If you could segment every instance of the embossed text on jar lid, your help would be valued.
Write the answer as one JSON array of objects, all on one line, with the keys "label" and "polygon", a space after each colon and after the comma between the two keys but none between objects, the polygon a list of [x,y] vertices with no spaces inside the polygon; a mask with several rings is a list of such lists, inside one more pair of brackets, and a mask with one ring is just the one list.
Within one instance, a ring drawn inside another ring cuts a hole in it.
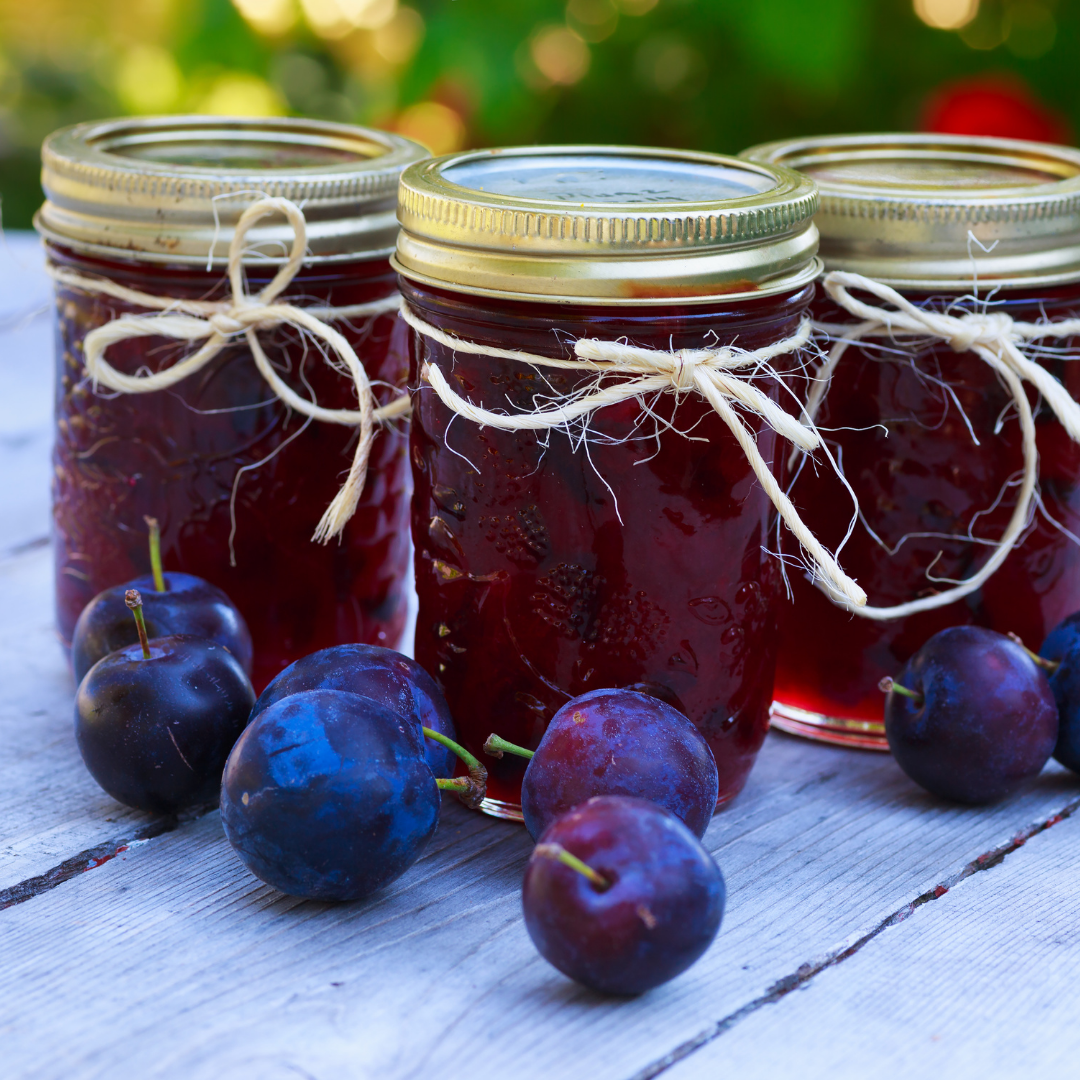
[{"label": "embossed text on jar lid", "polygon": [[393,265],[408,279],[472,294],[585,304],[700,302],[773,293],[806,285],[817,274],[817,234],[812,221],[817,202],[815,184],[797,173],[712,154],[635,147],[565,146],[516,148],[458,153],[411,165],[401,176],[398,213],[402,228]]},{"label": "embossed text on jar lid", "polygon": [[1060,284],[1080,278],[1080,150],[1062,146],[996,138],[926,134],[871,134],[801,138],[755,146],[739,155],[753,162],[792,167],[817,181],[822,201],[816,220],[821,233],[821,255],[826,268],[856,272],[897,287],[970,289],[974,277],[989,286],[1030,288]]},{"label": "embossed text on jar lid", "polygon": [[[288,198],[302,206],[308,223],[309,248],[314,262],[387,254],[393,248],[397,227],[394,209],[397,184],[402,168],[427,156],[422,147],[397,135],[342,124],[293,118],[240,118],[186,116],[126,118],[87,123],[59,130],[45,140],[42,150],[42,184],[47,198],[35,221],[44,237],[69,247],[114,258],[123,253],[144,261],[192,264],[226,261],[234,224],[247,206],[265,195]],[[263,261],[284,261],[293,235],[283,220],[268,218],[248,234],[248,244]]]}]

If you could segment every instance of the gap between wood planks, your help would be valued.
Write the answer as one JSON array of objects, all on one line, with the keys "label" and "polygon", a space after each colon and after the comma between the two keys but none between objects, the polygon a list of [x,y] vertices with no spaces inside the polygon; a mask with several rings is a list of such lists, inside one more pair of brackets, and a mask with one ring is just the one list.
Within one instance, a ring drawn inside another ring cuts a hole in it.
[{"label": "gap between wood planks", "polygon": [[793,973],[772,984],[765,993],[717,1022],[632,1076],[629,1080],[651,1080],[721,1036],[743,1020],[765,1006],[776,1003],[793,991],[803,987],[820,973],[847,960],[885,930],[904,921],[918,908],[941,897],[958,883],[975,874],[996,867],[1010,854],[1020,848],[1030,839],[1073,815],[1080,807],[1080,797],[1047,818],[1020,831],[1008,842],[977,857],[955,874],[892,913],[874,928],[851,944],[838,949],[815,961],[803,964]]},{"label": "gap between wood planks", "polygon": [[[773,983],[764,994],[731,1013],[633,1075],[630,1080],[652,1080],[714,1040],[763,1007],[777,1002],[807,984],[821,972],[850,958],[885,930],[906,920],[916,909],[941,897],[958,883],[975,874],[993,868],[1035,836],[1071,817],[1080,809],[1080,798],[1076,798],[1051,815],[1021,830],[1008,842],[976,857],[957,872],[884,918],[878,925],[851,944],[841,947],[815,961],[804,963],[793,973]],[[146,843],[212,811],[214,807],[205,807],[179,817],[165,816],[153,820],[127,838],[107,841],[78,853],[42,874],[25,880],[0,891],[0,910],[25,902],[107,862],[133,847]]]},{"label": "gap between wood planks", "polygon": [[167,816],[155,819],[135,832],[131,837],[107,841],[80,852],[40,875],[26,879],[0,891],[0,911],[12,906],[23,903],[56,887],[76,876],[100,866],[133,847],[175,830],[184,822],[200,817],[216,808],[208,807],[196,812],[190,812],[183,817]]}]

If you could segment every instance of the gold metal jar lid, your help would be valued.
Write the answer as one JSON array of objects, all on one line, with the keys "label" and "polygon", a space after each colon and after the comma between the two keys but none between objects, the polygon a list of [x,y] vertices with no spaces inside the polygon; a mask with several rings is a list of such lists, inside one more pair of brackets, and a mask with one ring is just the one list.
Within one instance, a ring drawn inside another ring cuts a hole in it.
[{"label": "gold metal jar lid", "polygon": [[[341,124],[303,119],[176,116],[114,119],[61,129],[44,140],[42,184],[47,197],[34,222],[45,238],[86,253],[115,258],[123,252],[142,261],[188,264],[225,263],[236,220],[248,206],[263,196],[286,197],[302,206],[308,225],[308,240],[313,262],[385,256],[393,249],[397,228],[394,210],[397,182],[402,169],[428,155],[422,147],[397,135]],[[247,233],[247,245],[265,261],[276,262],[286,258],[293,235],[283,220],[268,219]]]},{"label": "gold metal jar lid", "polygon": [[393,263],[402,275],[422,283],[478,295],[581,304],[648,304],[692,303],[766,295],[799,287],[813,280],[821,268],[816,259],[817,233],[812,221],[818,200],[813,182],[795,172],[710,154],[636,147],[559,146],[500,149],[452,154],[409,166],[400,179],[398,214],[402,227]]},{"label": "gold metal jar lid", "polygon": [[969,289],[976,274],[979,282],[998,287],[1028,288],[1054,285],[1080,279],[1080,150],[1062,146],[995,138],[925,134],[869,134],[794,139],[752,147],[739,155],[751,161],[796,169],[815,180],[822,196],[817,219],[825,268],[859,273],[897,287]]}]

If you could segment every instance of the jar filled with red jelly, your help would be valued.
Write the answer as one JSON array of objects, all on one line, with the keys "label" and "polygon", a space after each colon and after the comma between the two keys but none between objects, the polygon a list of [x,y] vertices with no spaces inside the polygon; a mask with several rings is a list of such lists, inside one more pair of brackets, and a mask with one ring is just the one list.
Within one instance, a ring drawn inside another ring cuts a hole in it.
[{"label": "jar filled with red jelly", "polygon": [[[599,408],[569,425],[508,431],[447,404],[432,387],[435,368],[461,402],[513,418],[580,399],[596,373],[529,363],[521,354],[574,361],[574,342],[584,337],[666,351],[731,345],[753,351],[791,337],[807,314],[817,272],[813,184],[796,174],[706,154],[627,148],[542,147],[456,154],[411,167],[403,174],[398,204],[402,227],[395,258],[412,333],[413,536],[419,610],[414,653],[445,690],[461,739],[489,768],[488,813],[518,818],[523,760],[483,756],[483,743],[491,732],[534,749],[555,712],[571,698],[599,688],[631,687],[668,701],[696,723],[711,747],[719,769],[721,803],[741,790],[766,733],[776,648],[781,574],[773,555],[776,516],[735,437],[700,393],[650,392]],[[784,374],[802,362],[797,354],[779,357],[751,381],[774,401],[784,395]],[[757,415],[743,416],[767,461],[779,461],[781,440]]]},{"label": "jar filled with red jelly", "polygon": [[[54,133],[43,145],[44,204],[36,219],[57,284],[57,371],[53,498],[58,627],[65,644],[84,605],[98,592],[150,571],[146,516],[159,520],[164,568],[196,575],[223,589],[243,613],[254,640],[253,682],[258,690],[288,663],[316,649],[353,640],[395,646],[403,631],[406,612],[408,470],[404,432],[385,425],[376,434],[360,504],[339,537],[326,545],[311,542],[317,525],[350,467],[357,428],[308,418],[287,407],[259,372],[243,335],[235,336],[204,368],[166,389],[125,394],[94,383],[83,366],[86,334],[123,316],[153,313],[122,290],[177,300],[230,300],[226,263],[240,213],[262,197],[283,197],[304,208],[308,255],[280,298],[284,303],[313,308],[348,340],[371,380],[380,405],[399,395],[407,377],[406,340],[392,307],[398,283],[388,261],[395,239],[394,194],[401,169],[425,155],[419,146],[393,135],[313,120],[190,118],[130,118],[81,125]],[[357,410],[357,388],[314,338],[284,324],[258,329],[258,341],[277,375],[298,395],[328,409]],[[243,237],[246,293],[255,296],[286,261],[295,232],[279,213],[263,219]],[[202,344],[156,335],[115,341],[104,358],[127,376],[159,372],[190,355]]]},{"label": "jar filled with red jelly", "polygon": [[[918,307],[959,316],[968,312],[1003,313],[1022,323],[1080,318],[1080,152],[1065,147],[998,139],[934,135],[872,135],[813,138],[767,145],[745,152],[751,160],[789,165],[816,179],[822,194],[818,223],[825,269],[852,272],[892,287]],[[878,336],[851,345],[839,360],[816,418],[859,501],[860,515],[840,558],[867,593],[870,606],[889,607],[934,596],[969,578],[987,562],[1017,506],[1023,463],[1021,431],[1012,396],[987,362],[943,339]],[[951,625],[977,625],[1018,634],[1035,650],[1058,620],[1080,608],[1080,449],[1045,403],[1035,408],[1039,488],[1029,525],[1004,562],[979,589],[947,605],[884,621],[870,621],[836,606],[804,577],[792,575],[793,602],[786,610],[777,673],[773,725],[817,739],[884,750],[882,676],[892,676],[931,635]],[[801,469],[790,494],[809,525],[826,544],[839,545],[852,515],[852,497],[828,470]],[[1080,399],[1080,375],[1074,338],[1023,344],[1022,349]],[[814,314],[837,338],[861,320],[819,292]],[[852,295],[880,307],[880,298],[856,290]]]}]

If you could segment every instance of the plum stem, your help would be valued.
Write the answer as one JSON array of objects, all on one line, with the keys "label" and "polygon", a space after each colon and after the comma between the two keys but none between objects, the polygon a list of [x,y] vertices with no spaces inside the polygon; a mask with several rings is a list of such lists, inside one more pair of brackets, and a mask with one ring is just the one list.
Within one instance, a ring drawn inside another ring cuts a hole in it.
[{"label": "plum stem", "polygon": [[920,705],[923,703],[924,699],[923,695],[898,683],[889,676],[885,676],[880,680],[878,685],[880,690],[886,693],[895,692],[912,699]]},{"label": "plum stem", "polygon": [[485,741],[483,749],[485,753],[497,759],[501,759],[506,752],[531,760],[535,752],[510,742],[493,733]]},{"label": "plum stem", "polygon": [[471,809],[478,809],[486,797],[486,784],[469,776],[461,776],[450,779],[442,778],[436,778],[436,784],[439,789],[453,791],[466,806]]},{"label": "plum stem", "polygon": [[428,727],[421,727],[424,735],[451,750],[466,765],[469,777],[458,777],[451,780],[437,779],[436,783],[442,790],[454,790],[462,802],[471,809],[477,809],[486,797],[487,770],[468,750],[447,736]]},{"label": "plum stem", "polygon": [[1020,646],[1032,661],[1038,666],[1051,674],[1057,671],[1061,665],[1061,661],[1053,661],[1045,658],[1034,652],[1028,648],[1018,634],[1009,631],[1006,636],[1016,644]]},{"label": "plum stem", "polygon": [[149,547],[152,573],[156,592],[161,593],[166,592],[161,555],[160,528],[158,520],[153,517],[145,516],[144,520],[149,529]]},{"label": "plum stem", "polygon": [[422,731],[425,736],[439,743],[449,749],[461,759],[474,779],[482,778],[486,781],[486,769],[471,753],[458,743],[442,733],[427,727],[422,727]]},{"label": "plum stem", "polygon": [[582,860],[568,851],[561,845],[557,843],[539,843],[534,849],[534,855],[560,862],[583,876],[599,891],[605,891],[611,887],[612,882],[595,870]]},{"label": "plum stem", "polygon": [[138,590],[130,589],[125,591],[125,602],[133,614],[137,627],[144,660],[151,659],[151,654],[142,607],[142,597]]}]

